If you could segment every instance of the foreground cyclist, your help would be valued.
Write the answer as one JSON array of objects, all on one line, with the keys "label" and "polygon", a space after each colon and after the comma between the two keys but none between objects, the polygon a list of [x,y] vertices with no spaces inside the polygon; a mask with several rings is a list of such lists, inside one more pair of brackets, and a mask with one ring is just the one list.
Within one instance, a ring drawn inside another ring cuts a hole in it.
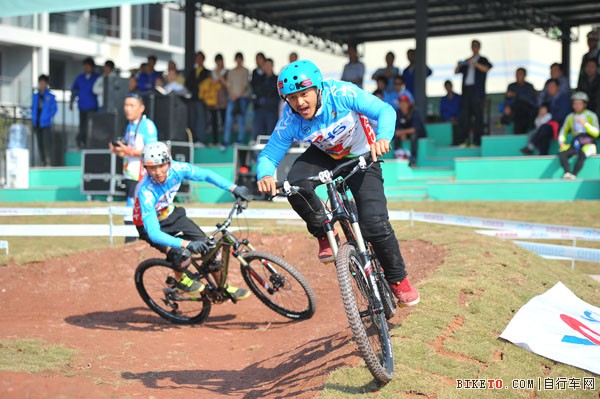
[{"label": "foreground cyclist", "polygon": [[[263,151],[259,155],[257,168],[258,188],[261,193],[276,195],[275,169],[294,141],[310,143],[310,147],[298,157],[288,174],[287,179],[294,180],[310,175],[315,175],[323,169],[332,169],[346,159],[370,151],[373,161],[390,151],[390,140],[394,135],[396,114],[393,108],[376,97],[350,83],[333,80],[324,80],[318,67],[309,60],[300,60],[287,65],[281,72],[277,81],[279,94],[286,103],[282,116]],[[380,164],[375,164],[364,173],[354,175],[347,181],[357,204],[361,230],[366,240],[371,242],[384,270],[389,284],[400,306],[412,306],[419,302],[419,293],[409,282],[397,239],[389,220]],[[321,201],[315,192],[313,183],[306,182],[299,185],[303,188],[302,195],[289,196],[289,201],[292,207],[306,223],[309,232],[318,239],[319,247],[318,259],[324,263],[334,261],[334,255],[322,226],[326,216]],[[377,121],[377,134],[367,119]]]},{"label": "foreground cyclist", "polygon": [[[234,185],[228,180],[209,170],[201,168],[186,162],[172,161],[168,146],[161,142],[155,142],[144,146],[142,153],[142,162],[148,174],[137,185],[133,217],[140,238],[167,255],[167,259],[181,264],[184,257],[181,252],[185,249],[193,253],[204,253],[209,249],[204,232],[187,216],[184,208],[174,206],[173,200],[179,189],[183,180],[206,181],[231,192],[235,197],[248,201],[249,193],[247,187]],[[205,288],[203,284],[189,277],[182,267],[182,272],[176,274],[178,290],[188,293],[199,293]],[[242,288],[227,285],[226,289],[237,301],[249,297],[250,292]]]}]

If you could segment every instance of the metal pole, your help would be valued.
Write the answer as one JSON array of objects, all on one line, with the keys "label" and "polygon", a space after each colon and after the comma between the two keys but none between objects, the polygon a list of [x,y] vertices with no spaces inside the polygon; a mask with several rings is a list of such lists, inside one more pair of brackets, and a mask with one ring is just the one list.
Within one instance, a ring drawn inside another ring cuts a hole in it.
[{"label": "metal pole", "polygon": [[196,29],[196,4],[200,3],[196,0],[186,0],[185,7],[185,53],[184,58],[185,72],[185,76],[188,76],[194,68],[194,62],[196,47],[195,39]]},{"label": "metal pole", "polygon": [[561,49],[562,61],[562,67],[564,76],[570,81],[570,59],[571,31],[571,26],[566,24],[562,24],[560,28],[561,32],[561,41],[562,45]]},{"label": "metal pole", "polygon": [[[576,259],[572,258],[571,267],[573,271],[575,267],[575,260]],[[573,247],[577,247],[576,243],[576,239],[573,239]]]},{"label": "metal pole", "polygon": [[426,81],[427,74],[426,67],[428,24],[428,18],[427,14],[428,2],[427,0],[416,0],[416,57],[415,61],[416,65],[415,78],[415,93],[413,93],[415,97],[416,106],[423,117],[423,122],[426,122],[427,110]]}]

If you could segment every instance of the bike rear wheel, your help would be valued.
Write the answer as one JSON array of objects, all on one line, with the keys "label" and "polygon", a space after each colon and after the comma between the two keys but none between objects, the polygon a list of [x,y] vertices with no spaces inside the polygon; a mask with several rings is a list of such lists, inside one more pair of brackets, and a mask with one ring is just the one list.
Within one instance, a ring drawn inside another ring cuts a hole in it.
[{"label": "bike rear wheel", "polygon": [[353,334],[359,348],[360,353],[372,375],[380,382],[387,383],[392,379],[394,371],[394,364],[392,347],[387,323],[384,311],[376,311],[376,298],[362,270],[362,264],[355,247],[348,243],[344,243],[339,249],[336,262],[336,266],[342,299],[347,317]]},{"label": "bike rear wheel", "polygon": [[242,255],[248,266],[242,265],[241,270],[242,275],[247,285],[260,301],[277,313],[288,318],[296,320],[304,320],[312,317],[316,309],[316,298],[310,286],[304,277],[292,266],[284,260],[270,253],[259,251],[251,251]]},{"label": "bike rear wheel", "polygon": [[135,283],[139,294],[148,307],[163,318],[177,324],[195,324],[203,322],[209,315],[211,308],[211,303],[203,294],[185,294],[176,289],[175,285],[177,281],[174,272],[178,270],[168,260],[155,258],[146,260],[139,264],[135,272]]}]

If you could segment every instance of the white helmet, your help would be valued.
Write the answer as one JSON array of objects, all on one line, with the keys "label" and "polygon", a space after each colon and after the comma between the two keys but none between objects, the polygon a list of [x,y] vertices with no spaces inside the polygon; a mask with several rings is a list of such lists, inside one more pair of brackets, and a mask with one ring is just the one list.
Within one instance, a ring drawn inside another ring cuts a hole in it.
[{"label": "white helmet", "polygon": [[142,161],[144,166],[149,166],[160,165],[171,162],[171,157],[169,149],[165,143],[161,142],[153,142],[145,145],[142,151]]},{"label": "white helmet", "polygon": [[589,98],[587,94],[585,92],[581,91],[575,91],[571,96],[571,100],[580,100],[586,102],[586,103],[589,102]]}]

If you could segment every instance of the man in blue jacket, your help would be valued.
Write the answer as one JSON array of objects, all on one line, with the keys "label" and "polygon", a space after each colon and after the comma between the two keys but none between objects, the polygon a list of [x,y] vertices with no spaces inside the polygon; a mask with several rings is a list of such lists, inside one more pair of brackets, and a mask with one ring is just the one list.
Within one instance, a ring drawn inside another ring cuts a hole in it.
[{"label": "man in blue jacket", "polygon": [[98,103],[97,98],[93,91],[94,84],[100,75],[94,71],[95,63],[91,56],[83,60],[83,72],[76,77],[71,89],[72,93],[69,108],[73,111],[73,104],[77,99],[79,111],[79,131],[76,140],[78,147],[81,149],[86,146],[88,118],[90,114],[98,111]]},{"label": "man in blue jacket", "polygon": [[[318,67],[309,60],[299,60],[288,65],[281,71],[277,83],[279,94],[286,103],[282,114],[267,144],[258,157],[257,171],[258,189],[261,193],[276,194],[275,170],[294,140],[310,144],[309,148],[299,156],[290,169],[287,178],[291,180],[318,173],[324,169],[331,169],[340,163],[369,151],[374,160],[390,151],[390,141],[394,135],[396,115],[392,107],[373,95],[351,83],[333,80],[324,80]],[[401,306],[415,306],[420,300],[418,291],[409,282],[397,238],[389,221],[386,198],[384,192],[381,165],[376,163],[363,174],[353,175],[347,182],[356,202],[360,219],[360,227],[365,239],[371,243],[384,270],[387,281]],[[334,261],[334,255],[323,227],[326,216],[321,200],[316,194],[312,182],[300,183],[303,192],[288,198],[292,207],[306,223],[308,231],[319,241],[318,260],[324,263]],[[373,128],[370,121],[377,121],[377,132]]]},{"label": "man in blue jacket", "polygon": [[47,155],[45,151],[45,142],[50,134],[52,118],[57,113],[57,105],[55,97],[49,90],[49,79],[48,75],[41,74],[38,79],[38,90],[32,95],[32,124],[37,142],[40,158],[41,166],[46,166],[47,162]]}]

